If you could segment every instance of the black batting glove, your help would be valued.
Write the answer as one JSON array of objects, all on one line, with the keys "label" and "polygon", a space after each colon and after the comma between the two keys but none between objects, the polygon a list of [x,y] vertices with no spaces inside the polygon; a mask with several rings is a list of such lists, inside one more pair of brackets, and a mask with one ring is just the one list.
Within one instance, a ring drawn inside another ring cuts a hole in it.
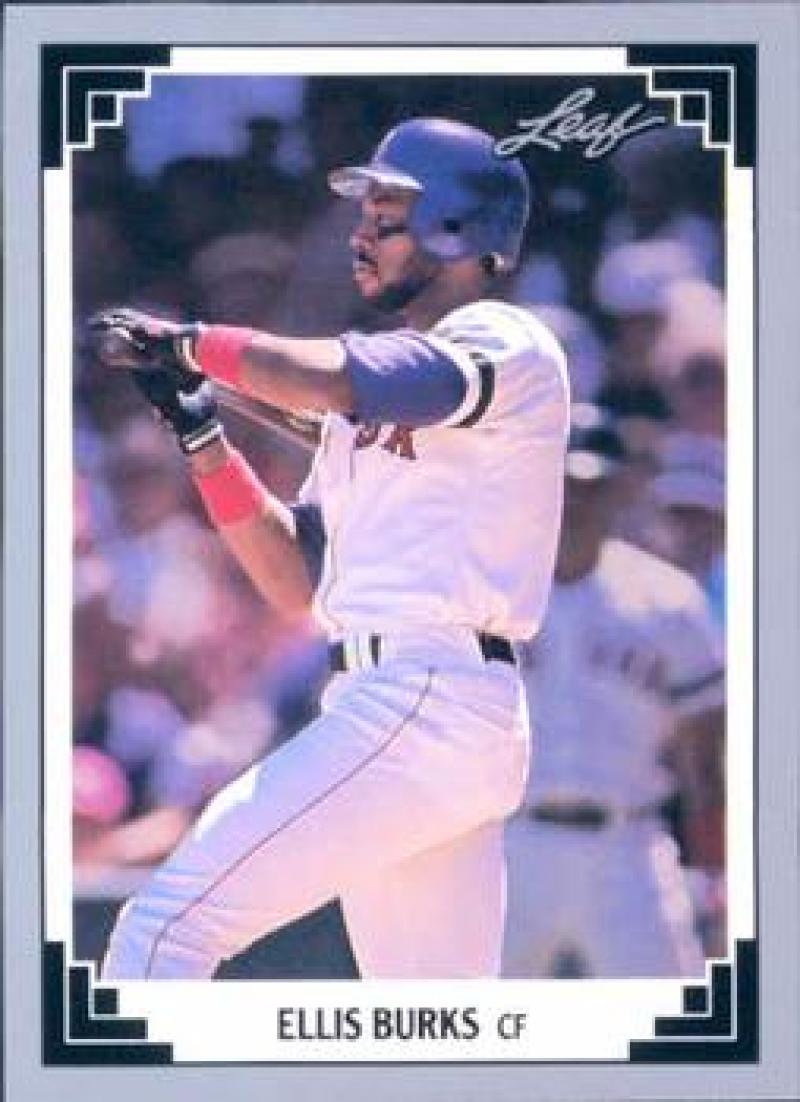
[{"label": "black batting glove", "polygon": [[129,371],[132,381],[154,408],[161,420],[173,430],[184,454],[194,454],[222,436],[223,431],[217,415],[218,408],[212,385],[203,375],[180,368],[165,369],[161,366],[149,369],[139,368]]},{"label": "black batting glove", "polygon": [[199,372],[194,356],[195,347],[202,328],[199,324],[185,325],[158,318],[140,311],[124,307],[104,310],[90,318],[87,324],[94,350],[101,362],[110,367],[149,371],[156,370]]}]

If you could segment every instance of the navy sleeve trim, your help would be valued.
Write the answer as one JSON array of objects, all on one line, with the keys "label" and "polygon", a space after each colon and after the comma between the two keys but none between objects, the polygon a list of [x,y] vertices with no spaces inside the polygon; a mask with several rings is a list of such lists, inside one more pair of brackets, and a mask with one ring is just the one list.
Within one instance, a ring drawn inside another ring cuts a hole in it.
[{"label": "navy sleeve trim", "polygon": [[477,401],[471,413],[457,423],[457,427],[470,427],[477,423],[485,414],[493,398],[495,389],[495,367],[488,358],[479,352],[471,350],[469,354],[478,369],[479,381],[479,393]]}]

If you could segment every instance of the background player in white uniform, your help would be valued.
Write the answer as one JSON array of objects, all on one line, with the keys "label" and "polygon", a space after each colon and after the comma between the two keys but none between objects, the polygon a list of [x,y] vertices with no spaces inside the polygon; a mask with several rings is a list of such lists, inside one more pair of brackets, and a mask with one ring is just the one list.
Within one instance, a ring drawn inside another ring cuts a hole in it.
[{"label": "background player in white uniform", "polygon": [[[329,177],[335,191],[361,202],[361,219],[351,239],[356,283],[369,301],[403,313],[406,329],[309,341],[220,326],[183,328],[128,311],[110,312],[96,321],[103,356],[111,365],[132,367],[139,386],[176,432],[212,519],[235,556],[267,599],[292,616],[312,605],[332,641],[332,665],[339,671],[324,694],[320,718],[225,789],[142,892],[124,908],[112,935],[103,973],[109,978],[205,977],[258,937],[338,895],[362,976],[477,976],[498,974],[504,909],[503,820],[520,801],[527,767],[528,737],[521,687],[508,640],[533,635],[543,615],[556,551],[568,414],[563,357],[552,335],[526,311],[486,298],[493,275],[515,263],[530,203],[525,173],[517,162],[495,158],[489,136],[444,120],[411,120],[389,133],[368,166],[338,170]],[[277,406],[325,413],[321,443],[299,504],[290,510],[269,494],[222,434],[210,385],[199,372]]]},{"label": "background player in white uniform", "polygon": [[614,476],[624,463],[621,438],[594,406],[575,406],[565,491],[564,521],[553,589],[541,634],[522,649],[522,666],[534,735],[533,767],[523,807],[508,824],[509,898],[503,974],[518,977],[576,973],[604,977],[691,975],[703,972],[703,953],[694,931],[692,910],[676,846],[658,811],[678,784],[666,761],[682,741],[713,740],[723,721],[724,681],[721,645],[705,598],[693,579],[666,562],[631,544],[609,537],[620,483]]}]

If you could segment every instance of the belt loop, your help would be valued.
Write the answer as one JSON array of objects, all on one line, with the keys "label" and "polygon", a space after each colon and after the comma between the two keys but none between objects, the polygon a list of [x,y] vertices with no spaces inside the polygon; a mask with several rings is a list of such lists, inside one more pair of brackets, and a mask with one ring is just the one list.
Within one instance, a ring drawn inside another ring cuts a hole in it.
[{"label": "belt loop", "polygon": [[359,669],[361,665],[358,650],[358,642],[357,637],[350,636],[344,638],[345,664],[346,669]]}]

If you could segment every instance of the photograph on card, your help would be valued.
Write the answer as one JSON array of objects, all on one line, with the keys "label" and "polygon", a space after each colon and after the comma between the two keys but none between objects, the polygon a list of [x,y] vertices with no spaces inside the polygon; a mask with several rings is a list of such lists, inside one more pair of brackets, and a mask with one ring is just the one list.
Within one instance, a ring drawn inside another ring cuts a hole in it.
[{"label": "photograph on card", "polygon": [[79,45],[43,48],[42,160],[45,476],[44,964],[50,1062],[695,1061],[753,1059],[757,1048],[753,611],[755,61],[753,47],[222,47]]}]

